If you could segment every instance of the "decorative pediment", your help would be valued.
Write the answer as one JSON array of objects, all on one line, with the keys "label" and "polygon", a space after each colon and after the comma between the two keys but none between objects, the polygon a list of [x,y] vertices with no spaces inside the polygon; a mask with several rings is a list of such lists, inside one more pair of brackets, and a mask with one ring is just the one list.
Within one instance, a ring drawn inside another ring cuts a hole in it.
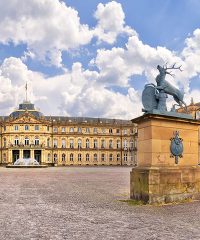
[{"label": "decorative pediment", "polygon": [[39,119],[35,117],[35,116],[28,112],[26,112],[22,114],[17,118],[13,119],[14,118],[10,117],[5,121],[13,124],[40,124],[50,122],[48,121],[43,117],[39,118]]}]

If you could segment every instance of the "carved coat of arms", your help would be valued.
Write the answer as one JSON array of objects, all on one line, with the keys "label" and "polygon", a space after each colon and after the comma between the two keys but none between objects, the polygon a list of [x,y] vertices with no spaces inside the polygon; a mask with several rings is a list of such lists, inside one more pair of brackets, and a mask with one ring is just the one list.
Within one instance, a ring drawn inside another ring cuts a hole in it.
[{"label": "carved coat of arms", "polygon": [[179,132],[177,131],[174,132],[174,137],[172,138],[171,139],[170,152],[171,150],[171,157],[175,157],[175,163],[178,164],[178,158],[181,157],[179,158],[183,157],[183,142],[182,144],[183,140],[183,139],[179,137]]}]

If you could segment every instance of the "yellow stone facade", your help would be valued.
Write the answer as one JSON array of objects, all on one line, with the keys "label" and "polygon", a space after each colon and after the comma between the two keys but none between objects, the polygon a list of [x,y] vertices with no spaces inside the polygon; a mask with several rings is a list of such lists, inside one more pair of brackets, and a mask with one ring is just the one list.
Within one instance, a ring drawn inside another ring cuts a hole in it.
[{"label": "yellow stone facade", "polygon": [[1,117],[0,138],[1,136],[0,149],[0,163],[4,165],[13,164],[18,158],[34,158],[43,164],[59,166],[80,165],[132,165],[136,165],[137,159],[136,151],[137,149],[137,126],[130,121],[124,120],[93,118],[86,118],[55,116],[56,117],[44,116],[34,108],[34,105],[28,102],[24,102],[23,104],[20,104],[19,109],[12,113],[7,117]]}]

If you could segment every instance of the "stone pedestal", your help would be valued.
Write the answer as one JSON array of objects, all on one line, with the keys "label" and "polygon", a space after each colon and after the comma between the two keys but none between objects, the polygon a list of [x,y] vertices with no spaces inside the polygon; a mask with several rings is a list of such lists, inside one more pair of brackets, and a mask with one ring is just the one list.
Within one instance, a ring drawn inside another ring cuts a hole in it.
[{"label": "stone pedestal", "polygon": [[[169,116],[151,114],[147,114],[139,118],[132,120],[138,124],[138,166],[132,169],[130,187],[130,198],[135,199],[142,200],[149,203],[161,203],[179,201],[191,198],[195,199],[199,198],[200,188],[200,168],[198,165],[198,153],[199,131],[199,122],[191,119],[177,118]],[[175,131],[179,131],[179,135],[183,140],[183,157],[179,159],[178,165],[175,163],[175,159],[171,157],[170,145]]]}]

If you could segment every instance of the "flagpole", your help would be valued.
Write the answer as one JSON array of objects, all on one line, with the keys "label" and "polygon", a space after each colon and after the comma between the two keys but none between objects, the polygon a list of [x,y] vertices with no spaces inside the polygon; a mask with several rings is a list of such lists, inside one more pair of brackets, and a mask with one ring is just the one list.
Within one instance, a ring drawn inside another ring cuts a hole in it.
[{"label": "flagpole", "polygon": [[27,81],[25,86],[26,94],[26,103],[27,101]]}]

